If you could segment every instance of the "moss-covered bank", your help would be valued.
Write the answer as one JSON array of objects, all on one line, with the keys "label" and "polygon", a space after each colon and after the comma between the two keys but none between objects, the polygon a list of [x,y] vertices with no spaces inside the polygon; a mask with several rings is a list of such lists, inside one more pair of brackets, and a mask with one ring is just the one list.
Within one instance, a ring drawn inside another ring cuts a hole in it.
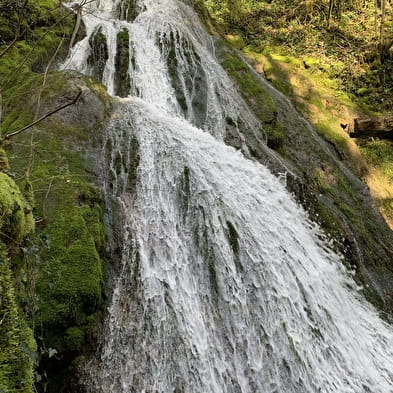
[{"label": "moss-covered bank", "polygon": [[36,346],[32,332],[25,319],[17,299],[14,280],[10,258],[16,252],[26,236],[34,230],[34,222],[31,209],[16,184],[7,174],[0,172],[0,390],[9,393],[32,393],[33,369],[36,358]]},{"label": "moss-covered bank", "polygon": [[44,391],[65,391],[70,388],[71,380],[75,373],[71,371],[82,361],[82,357],[95,349],[99,325],[102,315],[104,302],[106,231],[103,220],[103,201],[101,193],[96,186],[99,181],[85,158],[89,145],[97,136],[110,111],[110,101],[103,87],[76,73],[55,72],[48,75],[43,87],[43,75],[33,75],[17,88],[19,99],[10,100],[3,124],[8,130],[13,130],[32,120],[34,116],[49,112],[82,90],[81,99],[74,105],[57,113],[44,122],[12,139],[6,146],[12,174],[32,206],[37,228],[29,237],[20,254],[13,258],[17,297],[24,310],[26,320],[34,331],[38,347],[39,359],[36,382],[38,389]]}]

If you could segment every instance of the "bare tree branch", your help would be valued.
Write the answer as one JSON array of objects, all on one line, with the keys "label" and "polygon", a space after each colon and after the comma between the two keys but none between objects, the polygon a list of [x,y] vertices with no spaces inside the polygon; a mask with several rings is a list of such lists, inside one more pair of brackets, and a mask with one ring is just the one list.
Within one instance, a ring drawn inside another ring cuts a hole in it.
[{"label": "bare tree branch", "polygon": [[74,12],[75,12],[77,17],[76,20],[72,35],[69,46],[69,50],[73,47],[76,37],[80,27],[82,16],[82,14],[83,6],[91,2],[91,1],[86,0],[82,0],[81,3],[74,6],[73,7]]}]

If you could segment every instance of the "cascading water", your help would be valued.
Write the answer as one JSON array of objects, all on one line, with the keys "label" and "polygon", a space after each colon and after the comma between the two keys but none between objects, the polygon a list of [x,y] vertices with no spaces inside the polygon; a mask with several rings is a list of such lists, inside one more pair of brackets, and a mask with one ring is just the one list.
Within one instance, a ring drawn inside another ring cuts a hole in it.
[{"label": "cascading water", "polygon": [[[298,393],[306,392],[393,393],[393,330],[380,319],[374,309],[361,298],[352,279],[340,264],[340,256],[329,250],[329,244],[276,177],[260,164],[248,159],[246,144],[241,152],[224,145],[225,134],[229,124],[242,139],[241,130],[248,129],[263,141],[259,123],[249,110],[214,57],[214,46],[190,7],[176,0],[102,0],[85,5],[84,17],[88,36],[74,48],[64,67],[99,76],[112,95],[130,96],[119,101],[107,130],[107,141],[104,154],[107,158],[106,193],[121,209],[122,253],[120,273],[116,281],[105,334],[98,358],[90,364],[86,384],[90,392],[134,393]],[[119,77],[119,64],[124,73]]]}]

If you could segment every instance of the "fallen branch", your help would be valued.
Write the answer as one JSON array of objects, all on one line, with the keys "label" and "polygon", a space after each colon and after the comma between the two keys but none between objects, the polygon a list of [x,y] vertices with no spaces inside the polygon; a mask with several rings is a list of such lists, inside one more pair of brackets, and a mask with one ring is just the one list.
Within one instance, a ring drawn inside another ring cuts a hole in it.
[{"label": "fallen branch", "polygon": [[4,136],[4,137],[1,141],[8,140],[13,137],[23,132],[49,117],[54,114],[70,106],[75,104],[79,99],[83,91],[79,91],[79,92],[75,98],[70,102],[59,107],[48,113],[44,115],[38,119],[20,129],[19,129]]}]

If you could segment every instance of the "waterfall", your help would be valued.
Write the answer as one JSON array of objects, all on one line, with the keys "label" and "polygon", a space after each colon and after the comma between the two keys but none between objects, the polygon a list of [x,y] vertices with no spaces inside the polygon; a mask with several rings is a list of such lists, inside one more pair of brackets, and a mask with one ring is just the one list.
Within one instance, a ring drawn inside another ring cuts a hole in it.
[{"label": "waterfall", "polygon": [[119,96],[112,118],[106,129],[106,142],[102,152],[106,174],[104,187],[109,206],[116,206],[120,220],[112,220],[120,235],[121,257],[119,272],[116,278],[102,345],[86,373],[86,387],[91,392],[132,393],[389,393],[393,392],[393,329],[378,317],[376,310],[364,300],[350,274],[341,264],[341,256],[331,250],[329,242],[276,177],[264,166],[249,158],[245,142],[241,151],[225,145],[225,135],[230,125],[242,140],[245,128],[263,143],[264,135],[261,126],[215,58],[213,43],[190,6],[177,0],[101,0],[85,5],[84,14],[87,36],[74,47],[63,67],[75,69],[100,78],[112,95]]}]

